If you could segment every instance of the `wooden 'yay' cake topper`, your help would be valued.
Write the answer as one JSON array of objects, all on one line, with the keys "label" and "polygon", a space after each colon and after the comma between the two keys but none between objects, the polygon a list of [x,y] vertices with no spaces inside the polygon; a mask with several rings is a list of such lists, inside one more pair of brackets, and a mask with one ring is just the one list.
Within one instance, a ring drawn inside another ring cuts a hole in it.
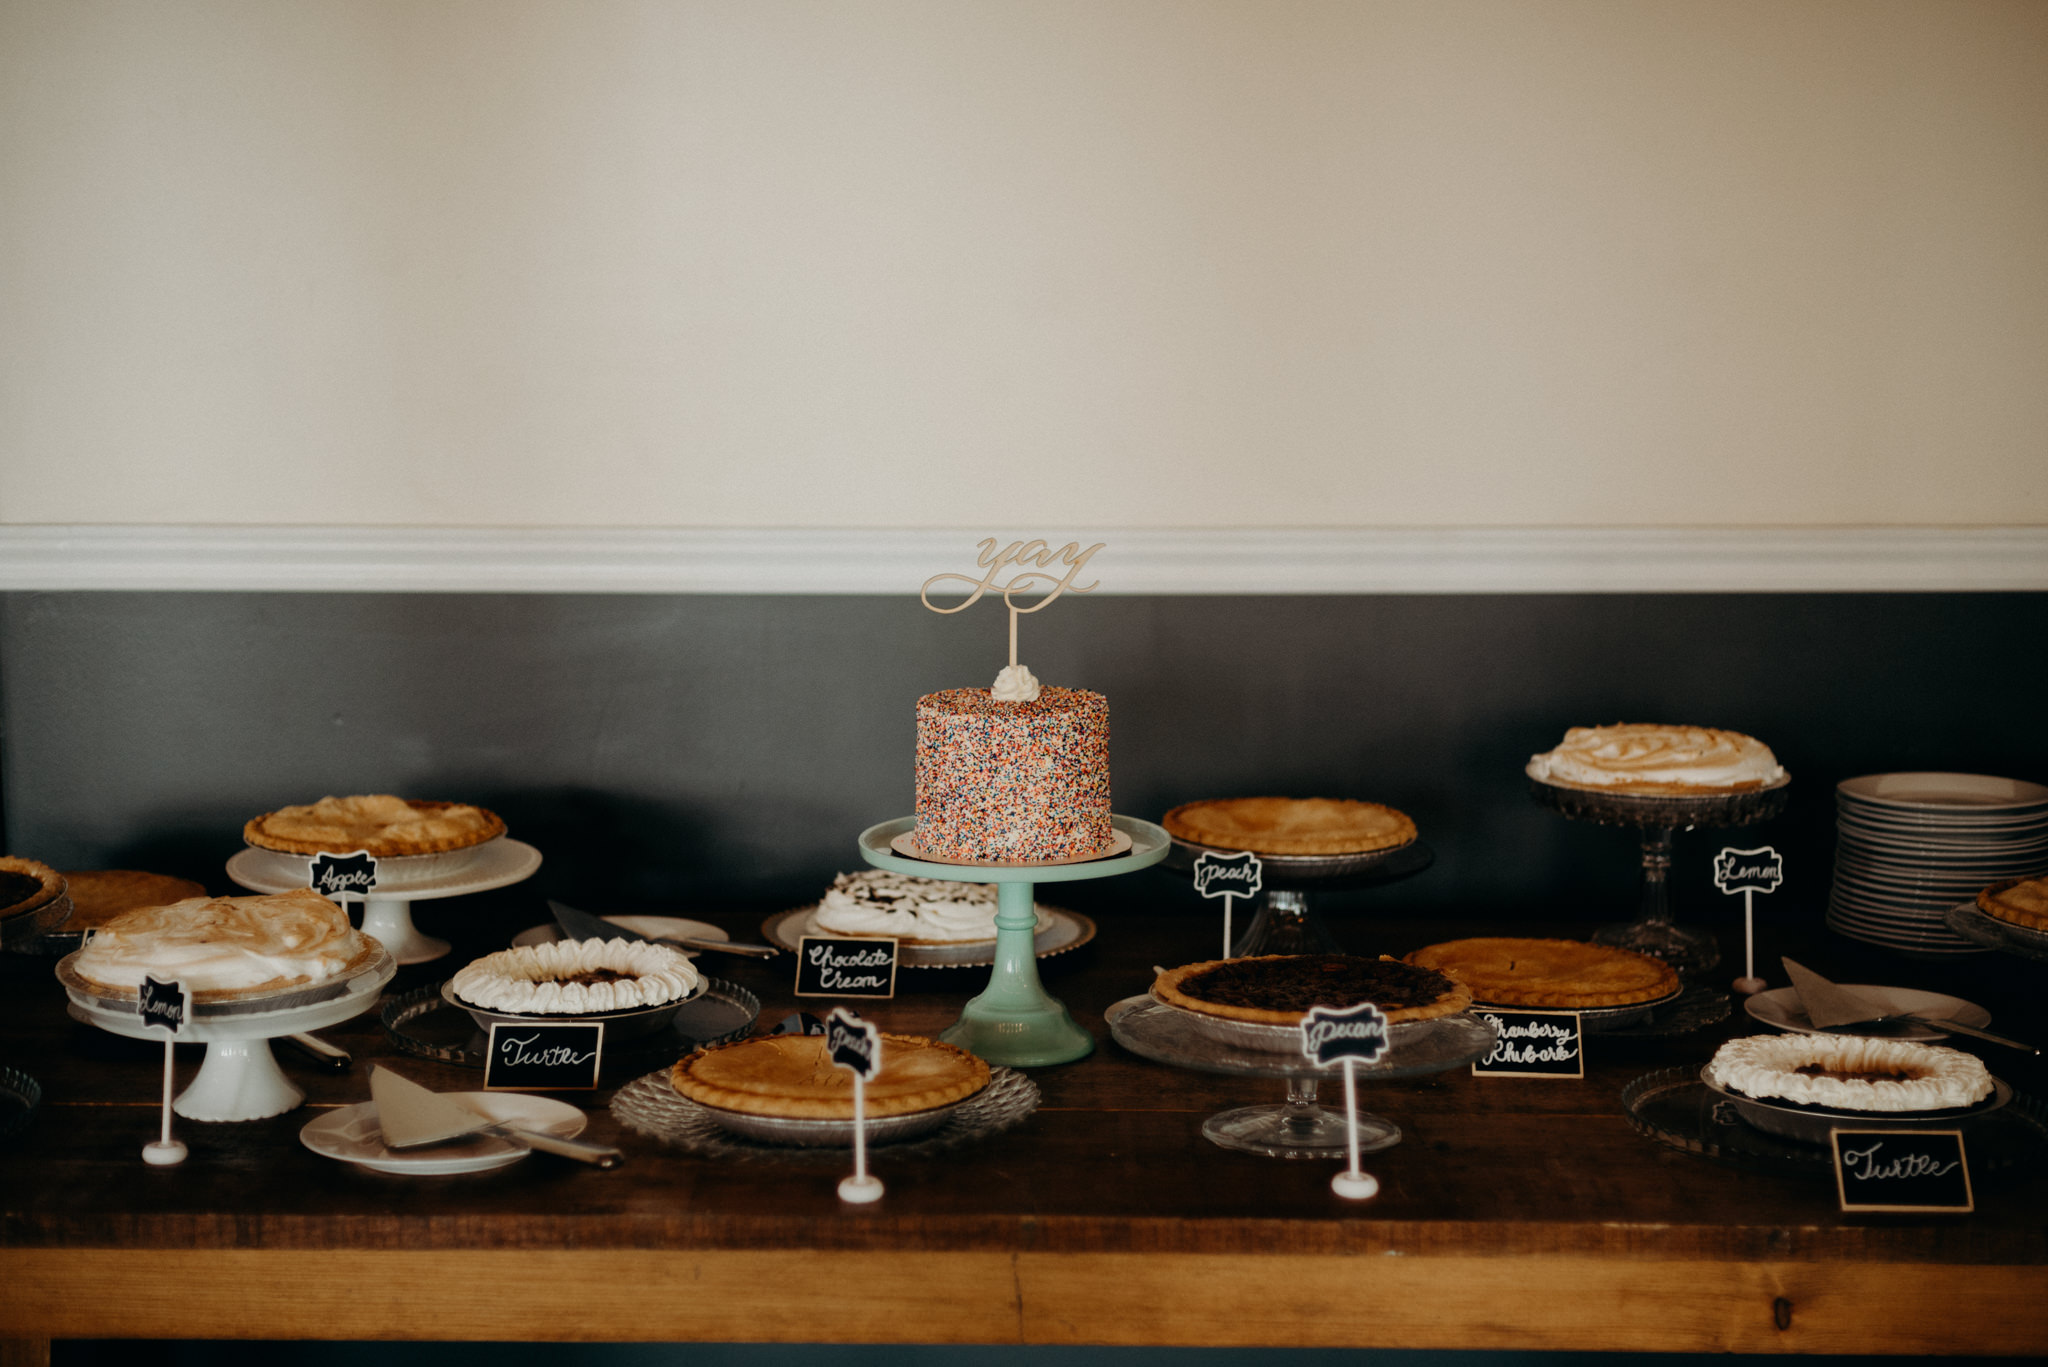
[{"label": "wooden 'yay' cake topper", "polygon": [[[924,606],[937,613],[950,614],[965,610],[991,591],[1001,595],[1009,614],[1009,667],[1018,668],[1018,619],[1022,614],[1038,612],[1065,593],[1086,594],[1099,586],[1099,580],[1083,585],[1074,583],[1094,554],[1103,549],[1106,543],[1097,543],[1084,549],[1075,541],[1055,549],[1043,540],[1011,543],[999,551],[994,537],[978,542],[977,565],[984,571],[979,578],[961,573],[940,573],[925,581],[920,594]],[[934,585],[958,581],[971,589],[963,601],[953,607],[938,607],[929,598]],[[1018,607],[1018,595],[1041,591],[1044,595],[1029,607]],[[1017,568],[1006,582],[997,582],[1004,569]]]}]

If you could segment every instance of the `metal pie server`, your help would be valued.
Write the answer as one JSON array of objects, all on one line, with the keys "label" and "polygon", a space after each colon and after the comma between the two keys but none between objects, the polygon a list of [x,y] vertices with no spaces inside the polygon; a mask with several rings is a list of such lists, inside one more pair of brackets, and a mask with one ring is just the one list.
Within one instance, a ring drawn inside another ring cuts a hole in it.
[{"label": "metal pie server", "polygon": [[576,939],[599,939],[622,938],[629,940],[665,944],[684,949],[728,953],[750,957],[774,958],[780,951],[772,946],[688,936],[646,936],[613,922],[550,899],[547,904],[558,926],[569,936]]},{"label": "metal pie server", "polygon": [[493,1135],[524,1147],[546,1151],[606,1169],[616,1168],[625,1158],[617,1148],[562,1138],[496,1121],[379,1065],[370,1074],[371,1091],[384,1144],[395,1150],[427,1145],[480,1133]]},{"label": "metal pie server", "polygon": [[1812,1025],[1824,1032],[1855,1024],[1874,1024],[1895,1020],[1918,1022],[2038,1055],[2042,1051],[2032,1045],[1949,1019],[1907,1011],[1896,1011],[1832,982],[1792,960],[1780,957]]}]

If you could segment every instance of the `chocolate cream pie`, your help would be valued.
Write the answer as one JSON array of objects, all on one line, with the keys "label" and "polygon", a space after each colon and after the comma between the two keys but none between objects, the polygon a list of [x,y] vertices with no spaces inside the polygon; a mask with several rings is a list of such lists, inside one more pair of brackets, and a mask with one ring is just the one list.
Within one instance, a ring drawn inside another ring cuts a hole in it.
[{"label": "chocolate cream pie", "polygon": [[1898,1113],[1968,1108],[1993,1094],[1992,1078],[1979,1059],[1961,1051],[1907,1041],[1827,1034],[1753,1035],[1722,1044],[1703,1073],[1715,1085],[1751,1098],[1775,1100],[1836,1110]]},{"label": "chocolate cream pie", "polygon": [[1368,1001],[1375,1003],[1390,1022],[1420,1021],[1462,1012],[1472,1004],[1471,991],[1442,973],[1393,959],[1343,955],[1284,955],[1208,961],[1162,971],[1153,985],[1153,995],[1171,1006],[1206,1015],[1259,1024],[1298,1025],[1311,1006],[1346,1008]]},{"label": "chocolate cream pie", "polygon": [[390,795],[325,796],[315,803],[282,808],[251,819],[244,827],[244,839],[250,845],[279,852],[302,855],[364,851],[378,859],[443,853],[482,844],[505,833],[505,822],[486,809],[463,803],[409,800]]},{"label": "chocolate cream pie", "polygon": [[[673,1065],[670,1078],[677,1093],[704,1106],[750,1115],[802,1119],[852,1119],[852,1072],[831,1063],[824,1036],[780,1035],[747,1039],[694,1052]],[[978,1057],[942,1042],[920,1036],[882,1034],[881,1071],[865,1083],[864,1106],[869,1117],[906,1115],[962,1101],[981,1091],[990,1082],[990,1067]]]},{"label": "chocolate cream pie", "polygon": [[1425,947],[1406,956],[1406,962],[1444,973],[1469,987],[1475,1000],[1486,1004],[1572,1010],[1625,1006],[1669,996],[1680,988],[1678,974],[1662,960],[1624,949],[1560,939],[1495,937],[1465,939]]},{"label": "chocolate cream pie", "polygon": [[1414,822],[1405,814],[1383,804],[1345,799],[1258,797],[1198,801],[1177,806],[1166,813],[1161,822],[1172,836],[1197,844],[1269,855],[1330,855],[1371,852],[1397,848],[1413,841],[1418,833]]}]

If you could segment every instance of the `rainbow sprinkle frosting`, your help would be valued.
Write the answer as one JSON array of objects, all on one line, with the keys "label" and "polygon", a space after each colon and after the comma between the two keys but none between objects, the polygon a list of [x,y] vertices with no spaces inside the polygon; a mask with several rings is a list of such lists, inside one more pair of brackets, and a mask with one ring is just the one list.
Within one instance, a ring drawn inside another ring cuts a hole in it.
[{"label": "rainbow sprinkle frosting", "polygon": [[987,688],[958,688],[927,695],[917,702],[915,841],[924,852],[942,859],[971,862],[1022,862],[1084,858],[1106,851],[1112,840],[1108,752],[1108,704],[1103,694],[1047,686],[1033,702],[999,702]]}]

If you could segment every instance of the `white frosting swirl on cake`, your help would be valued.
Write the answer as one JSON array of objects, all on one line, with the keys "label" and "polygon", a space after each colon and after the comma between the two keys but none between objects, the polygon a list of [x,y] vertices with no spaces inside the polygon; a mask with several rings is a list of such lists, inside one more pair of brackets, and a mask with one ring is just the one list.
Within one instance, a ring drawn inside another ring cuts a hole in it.
[{"label": "white frosting swirl on cake", "polygon": [[819,930],[838,934],[895,938],[908,941],[959,942],[995,939],[996,885],[928,879],[880,869],[838,874],[813,917]]},{"label": "white frosting swirl on cake", "polygon": [[1557,748],[1531,757],[1529,773],[1542,781],[1587,787],[1619,789],[1654,787],[1711,790],[1751,789],[1775,783],[1786,776],[1768,746],[1742,733],[1703,727],[1636,723],[1594,727],[1572,727]]},{"label": "white frosting swirl on cake", "polygon": [[1012,664],[1000,671],[991,689],[992,696],[998,701],[1009,702],[1034,702],[1040,697],[1041,687],[1039,680],[1023,664]]},{"label": "white frosting swirl on cake", "polygon": [[1992,1079],[1980,1060],[1961,1051],[1900,1040],[1826,1034],[1749,1036],[1723,1043],[1705,1069],[1708,1079],[1725,1088],[1756,1099],[1769,1098],[1839,1110],[1902,1112],[1952,1109],[1970,1106],[1993,1094]]},{"label": "white frosting swirl on cake", "polygon": [[[453,977],[451,988],[462,1001],[490,1010],[521,1014],[583,1015],[652,1006],[686,997],[698,986],[699,974],[689,959],[673,947],[614,937],[608,940],[564,940],[517,947],[497,952],[469,964]],[[598,974],[610,980],[577,981]]]},{"label": "white frosting swirl on cake", "polygon": [[228,992],[321,981],[341,972],[368,944],[339,907],[307,888],[281,894],[226,898],[197,898],[124,912],[96,930],[71,961],[74,972],[95,984],[137,989],[145,975],[161,981],[181,980],[191,993]]}]

